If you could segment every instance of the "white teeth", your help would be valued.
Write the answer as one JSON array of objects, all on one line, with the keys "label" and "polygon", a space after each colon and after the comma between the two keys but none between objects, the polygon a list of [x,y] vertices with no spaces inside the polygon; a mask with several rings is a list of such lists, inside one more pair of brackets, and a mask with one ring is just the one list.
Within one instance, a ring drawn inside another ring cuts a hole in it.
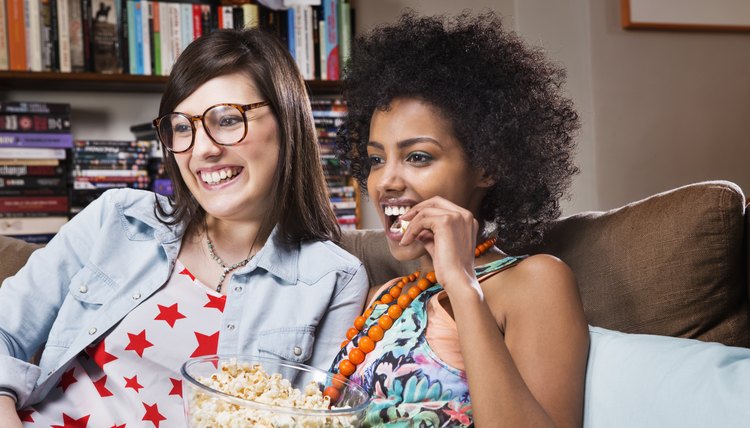
[{"label": "white teeth", "polygon": [[201,172],[200,177],[206,184],[215,184],[221,181],[232,177],[236,175],[235,171],[231,168],[227,168],[219,171],[207,172]]},{"label": "white teeth", "polygon": [[385,215],[392,216],[398,216],[403,215],[407,212],[409,211],[410,207],[408,206],[386,206],[385,205],[384,210]]}]

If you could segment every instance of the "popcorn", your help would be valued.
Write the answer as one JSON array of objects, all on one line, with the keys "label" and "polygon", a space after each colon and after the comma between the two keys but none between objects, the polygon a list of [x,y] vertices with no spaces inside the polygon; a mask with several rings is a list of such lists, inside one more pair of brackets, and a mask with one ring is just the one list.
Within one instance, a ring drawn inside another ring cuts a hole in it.
[{"label": "popcorn", "polygon": [[[201,377],[196,380],[213,389],[238,398],[269,405],[298,409],[317,410],[328,410],[330,406],[330,398],[323,395],[317,383],[313,380],[301,390],[292,387],[291,382],[277,373],[269,375],[264,370],[261,364],[239,363],[234,360],[221,365],[220,370],[208,377]],[[196,390],[189,399],[190,403],[189,419],[191,427],[232,428],[257,427],[350,427],[355,426],[351,416],[326,416],[296,415],[244,407],[226,400],[220,399]]]}]

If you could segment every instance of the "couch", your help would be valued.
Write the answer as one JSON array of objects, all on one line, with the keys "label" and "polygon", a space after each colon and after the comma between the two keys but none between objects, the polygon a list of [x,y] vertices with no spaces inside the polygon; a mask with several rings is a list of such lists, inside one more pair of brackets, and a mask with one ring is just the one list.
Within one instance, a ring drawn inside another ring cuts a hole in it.
[{"label": "couch", "polygon": [[[750,426],[750,343],[749,256],[750,219],[742,190],[735,184],[724,181],[711,181],[684,186],[605,212],[587,212],[563,218],[555,222],[540,245],[523,249],[522,254],[550,253],[566,261],[576,275],[591,333],[591,345],[586,379],[585,426],[599,427],[638,426]],[[398,263],[390,257],[382,230],[349,231],[344,235],[343,246],[364,261],[373,287],[394,277],[414,272],[414,263]],[[0,236],[0,280],[16,272],[36,246]]]}]

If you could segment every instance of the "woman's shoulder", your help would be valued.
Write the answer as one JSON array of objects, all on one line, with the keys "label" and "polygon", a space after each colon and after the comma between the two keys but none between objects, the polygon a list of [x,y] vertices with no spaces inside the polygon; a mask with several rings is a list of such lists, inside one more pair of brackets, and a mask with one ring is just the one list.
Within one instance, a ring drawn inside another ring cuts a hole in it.
[{"label": "woman's shoulder", "polygon": [[492,309],[505,313],[512,311],[528,309],[534,307],[553,305],[567,301],[580,301],[577,285],[574,274],[568,265],[557,257],[547,254],[538,254],[518,259],[517,263],[511,267],[489,278],[481,284]]},{"label": "woman's shoulder", "polygon": [[353,274],[364,266],[359,259],[330,240],[323,240],[321,241],[308,241],[301,243],[300,248],[299,264],[307,269],[313,269],[330,271],[336,270],[349,272]]}]

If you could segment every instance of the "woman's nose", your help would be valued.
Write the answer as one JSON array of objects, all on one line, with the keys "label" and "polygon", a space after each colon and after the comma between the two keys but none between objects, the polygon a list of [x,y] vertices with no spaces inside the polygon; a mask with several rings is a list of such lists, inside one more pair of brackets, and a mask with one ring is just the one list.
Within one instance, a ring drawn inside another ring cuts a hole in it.
[{"label": "woman's nose", "polygon": [[211,157],[219,155],[222,151],[222,147],[214,142],[209,135],[202,123],[198,122],[195,128],[195,139],[193,149],[193,156]]}]

